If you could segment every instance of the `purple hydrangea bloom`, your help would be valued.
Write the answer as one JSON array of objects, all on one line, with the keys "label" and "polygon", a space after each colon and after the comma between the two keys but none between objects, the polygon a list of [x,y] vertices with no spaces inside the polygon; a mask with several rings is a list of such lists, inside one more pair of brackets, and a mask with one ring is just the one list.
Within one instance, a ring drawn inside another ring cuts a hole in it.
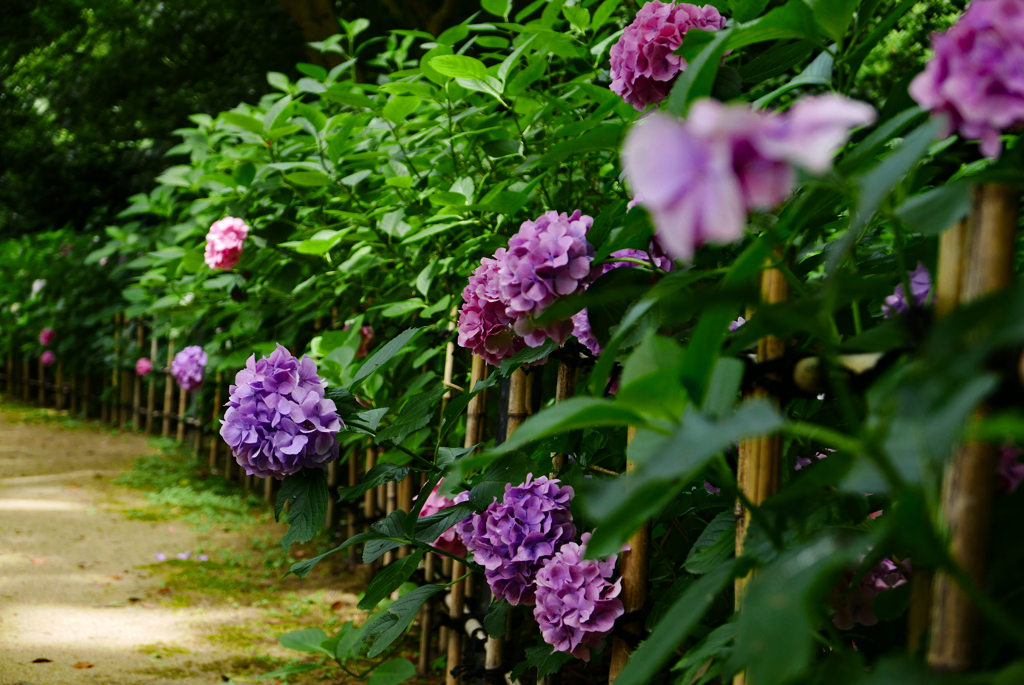
[{"label": "purple hydrangea bloom", "polygon": [[498,281],[501,299],[506,305],[506,315],[515,319],[514,330],[532,347],[539,347],[547,336],[562,345],[572,330],[572,321],[568,319],[537,326],[532,320],[560,297],[572,295],[586,288],[595,249],[586,239],[586,235],[594,220],[577,210],[571,215],[550,210],[533,221],[525,221],[517,234],[510,239],[508,251],[499,258]]},{"label": "purple hydrangea bloom", "polygon": [[987,157],[996,158],[1002,150],[1000,132],[1024,123],[1024,4],[1018,0],[973,0],[956,24],[944,33],[931,36],[934,53],[923,72],[910,83],[909,93],[922,107],[947,117],[947,136],[957,129],[965,138],[981,140],[981,153]]},{"label": "purple hydrangea bloom", "polygon": [[514,333],[512,326],[514,319],[506,313],[506,304],[502,301],[498,281],[498,275],[505,252],[504,248],[498,250],[494,259],[484,258],[471,276],[462,296],[464,303],[460,311],[458,322],[458,345],[470,349],[491,365],[498,366],[503,359],[511,356],[525,346],[524,341]]},{"label": "purple hydrangea bloom", "polygon": [[740,327],[746,323],[746,319],[741,316],[735,320],[730,323],[728,329],[731,332],[735,332]]},{"label": "purple hydrangea bloom", "polygon": [[907,313],[911,307],[922,307],[928,299],[931,289],[931,281],[930,274],[920,261],[915,270],[908,273],[912,297],[912,303],[907,300],[903,284],[898,284],[895,289],[894,294],[886,297],[882,306],[883,313],[886,318],[899,314]]},{"label": "purple hydrangea bloom", "polygon": [[843,630],[848,630],[858,623],[868,627],[877,624],[878,620],[872,612],[871,607],[874,598],[883,592],[905,584],[907,579],[900,566],[886,557],[863,577],[857,585],[851,589],[851,581],[855,572],[847,572],[841,579],[832,593],[831,602],[836,611],[832,618],[834,625]]},{"label": "purple hydrangea bloom", "polygon": [[474,554],[474,560],[485,568],[485,577],[494,595],[514,605],[523,604],[531,607],[535,602],[534,578],[543,560],[554,556],[561,546],[574,538],[575,532],[569,505],[575,493],[570,486],[559,486],[559,480],[542,477],[534,479],[530,473],[523,484],[514,487],[508,484],[502,501],[495,500],[484,512],[472,516],[457,525],[458,532],[466,548]]},{"label": "purple hydrangea bloom", "polygon": [[610,50],[610,88],[638,111],[642,111],[646,106],[660,102],[667,96],[678,74],[686,68],[686,61],[674,52],[680,47],[687,32],[690,28],[712,31],[724,28],[726,21],[712,5],[701,7],[688,3],[672,4],[653,0],[644,5],[618,41]]},{"label": "purple hydrangea bloom", "polygon": [[554,651],[568,652],[588,662],[591,648],[600,648],[602,641],[611,631],[617,618],[623,615],[624,607],[618,596],[621,590],[621,578],[611,582],[617,558],[613,555],[603,560],[584,560],[585,548],[590,537],[589,533],[583,535],[581,545],[571,542],[565,543],[554,556],[544,562],[536,575],[536,602],[534,613],[545,641],[553,646]]},{"label": "purple hydrangea bloom", "polygon": [[202,386],[204,370],[207,363],[207,355],[200,346],[189,346],[177,353],[173,359],[171,371],[179,387],[187,392]]},{"label": "purple hydrangea bloom", "polygon": [[594,334],[589,322],[589,315],[587,309],[584,309],[572,316],[573,330],[573,334],[581,344],[585,346],[592,354],[596,356],[600,355],[603,349],[598,340]]},{"label": "purple hydrangea bloom", "polygon": [[721,491],[721,488],[715,486],[705,479],[704,482],[704,488],[707,493],[713,495],[719,495]]},{"label": "purple hydrangea bloom", "polygon": [[333,401],[324,397],[326,384],[318,375],[315,363],[305,355],[299,360],[279,344],[270,356],[257,361],[254,354],[247,360],[246,368],[238,372],[232,386],[220,434],[231,448],[237,462],[247,473],[262,477],[273,477],[280,480],[305,468],[323,467],[337,456],[339,448],[335,434],[344,427]]},{"label": "purple hydrangea bloom", "polygon": [[997,494],[1005,495],[1014,492],[1024,479],[1024,463],[1019,462],[1018,458],[1024,451],[1007,444],[1001,450],[999,463],[997,469],[997,483],[996,490]]}]

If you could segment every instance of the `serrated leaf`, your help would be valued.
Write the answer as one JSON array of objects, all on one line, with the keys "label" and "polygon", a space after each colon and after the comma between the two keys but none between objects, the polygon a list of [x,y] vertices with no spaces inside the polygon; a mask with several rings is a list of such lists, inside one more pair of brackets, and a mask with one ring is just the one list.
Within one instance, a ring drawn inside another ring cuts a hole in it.
[{"label": "serrated leaf", "polygon": [[283,647],[294,650],[311,653],[323,653],[333,657],[333,652],[323,649],[321,645],[329,638],[321,628],[311,628],[291,632],[282,635],[278,638],[279,642]]},{"label": "serrated leaf", "polygon": [[291,501],[289,513],[289,527],[280,544],[286,549],[294,542],[306,543],[313,538],[324,521],[328,505],[328,490],[325,473],[322,469],[307,469],[287,477],[282,482],[275,506],[275,520],[278,519],[285,503]]},{"label": "serrated leaf", "polygon": [[730,510],[719,513],[708,525],[691,547],[683,566],[685,570],[696,575],[703,575],[713,570],[731,555],[735,546],[735,514]]},{"label": "serrated leaf", "polygon": [[402,545],[400,540],[404,539],[404,531],[403,526],[407,513],[401,509],[397,509],[384,519],[371,525],[369,532],[376,534],[376,538],[368,541],[364,548],[363,555],[363,563],[370,564],[385,553]]},{"label": "serrated leaf", "polygon": [[251,116],[236,112],[221,112],[220,118],[232,125],[245,129],[262,137],[265,129],[262,122]]},{"label": "serrated leaf", "polygon": [[551,338],[547,338],[541,346],[535,348],[531,347],[526,347],[515,353],[512,357],[502,360],[499,372],[502,377],[508,377],[517,369],[523,365],[539,361],[545,358],[559,347],[557,343]]},{"label": "serrated leaf", "polygon": [[446,531],[456,524],[471,516],[475,511],[471,504],[461,503],[443,509],[437,513],[416,519],[415,540],[431,544]]},{"label": "serrated leaf", "polygon": [[525,649],[526,659],[528,666],[537,668],[537,679],[540,680],[546,676],[556,672],[560,667],[573,658],[571,654],[566,652],[555,652],[551,645],[546,644]]},{"label": "serrated leaf", "polygon": [[433,408],[448,390],[442,385],[427,391],[423,392],[411,397],[391,424],[378,432],[375,441],[377,445],[388,440],[398,445],[409,435],[423,427],[429,422],[433,415]]},{"label": "serrated leaf", "polygon": [[410,578],[425,555],[425,550],[419,549],[412,554],[395,561],[377,573],[367,588],[363,598],[357,605],[359,609],[371,611],[377,606],[379,602],[390,595]]},{"label": "serrated leaf", "polygon": [[418,588],[401,597],[392,604],[373,621],[366,629],[366,636],[374,638],[373,644],[368,653],[368,658],[373,658],[379,655],[405,632],[426,600],[445,589],[443,585],[427,585]]},{"label": "serrated leaf", "polygon": [[409,95],[405,96],[392,96],[383,108],[382,113],[388,120],[395,124],[401,124],[411,114],[418,108],[421,102],[420,98],[414,95]]},{"label": "serrated leaf", "polygon": [[403,481],[410,471],[409,466],[385,462],[376,465],[367,472],[361,483],[351,486],[338,488],[338,502],[344,502],[361,496],[371,489],[390,482]]},{"label": "serrated leaf", "polygon": [[431,59],[429,63],[432,69],[443,75],[454,78],[472,79],[482,81],[487,78],[487,68],[480,60],[463,55],[440,55]]},{"label": "serrated leaf", "polygon": [[488,607],[484,621],[484,626],[488,636],[494,638],[499,638],[505,635],[507,628],[507,617],[512,607],[507,601],[499,599],[493,599]]},{"label": "serrated leaf", "polygon": [[384,662],[379,666],[370,674],[367,685],[396,685],[416,676],[416,668],[408,658],[397,657]]},{"label": "serrated leaf", "polygon": [[317,171],[301,171],[284,175],[288,181],[297,185],[306,186],[324,186],[332,184],[332,179],[327,174]]},{"label": "serrated leaf", "polygon": [[421,329],[417,328],[409,328],[385,344],[364,362],[352,380],[351,387],[355,387],[358,383],[376,371],[398,353]]}]

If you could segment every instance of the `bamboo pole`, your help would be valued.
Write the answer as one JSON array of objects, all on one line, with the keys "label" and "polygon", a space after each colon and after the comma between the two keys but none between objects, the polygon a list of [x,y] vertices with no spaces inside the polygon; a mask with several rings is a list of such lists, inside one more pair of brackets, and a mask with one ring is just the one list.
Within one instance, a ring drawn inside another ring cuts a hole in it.
[{"label": "bamboo pole", "polygon": [[183,441],[185,436],[187,403],[189,393],[179,386],[178,391],[178,403],[176,433],[176,440]]},{"label": "bamboo pole", "polygon": [[[156,403],[155,398],[157,373],[151,371],[147,379],[147,397],[145,427],[146,436],[152,436],[154,427],[154,415],[156,411]],[[155,333],[151,335],[150,346],[150,360],[155,365],[158,355],[158,338]],[[155,332],[155,319],[153,329]]]},{"label": "bamboo pole", "polygon": [[171,374],[171,366],[174,354],[175,345],[174,340],[169,338],[167,349],[167,365],[164,371],[166,384],[164,390],[162,429],[161,433],[162,437],[169,437],[171,420],[174,384],[173,377]]},{"label": "bamboo pole", "polygon": [[[577,368],[568,364],[563,361],[559,361],[557,371],[555,403],[558,403],[574,396],[576,391],[578,372]],[[556,453],[552,455],[552,478],[564,467],[565,455]]]},{"label": "bamboo pole", "polygon": [[[377,488],[369,488],[364,495],[364,507],[365,531],[369,530],[370,523],[376,516],[377,493]],[[365,472],[368,473],[376,464],[376,458],[377,454],[371,439],[367,444],[366,455]]]},{"label": "bamboo pole", "polygon": [[26,403],[29,399],[29,395],[30,365],[29,358],[27,355],[23,357],[22,364],[22,398]]},{"label": "bamboo pole", "polygon": [[[212,473],[217,467],[218,447],[219,443],[218,436],[218,421],[220,414],[222,399],[223,372],[218,372],[214,392],[214,399],[211,419],[213,427],[213,436],[211,436],[209,454],[209,467]],[[230,461],[225,461],[225,478],[230,478],[229,467]]]},{"label": "bamboo pole", "polygon": [[42,361],[41,355],[38,360],[38,375],[39,379],[38,386],[38,402],[41,407],[45,407],[45,367]]},{"label": "bamboo pole", "polygon": [[111,385],[112,389],[110,397],[111,408],[109,417],[111,422],[119,429],[121,425],[120,406],[120,397],[119,368],[121,357],[121,343],[122,313],[118,311],[115,315],[114,344],[114,367],[111,371]]},{"label": "bamboo pole", "polygon": [[[752,504],[759,505],[778,490],[780,472],[781,438],[778,434],[745,440],[740,442],[737,475],[738,486]],[[767,304],[776,304],[788,299],[789,287],[782,272],[776,269],[765,269],[761,275],[761,301]],[[763,362],[779,358],[784,354],[784,342],[772,336],[768,336],[758,341],[757,360]],[[737,501],[735,506],[736,516],[736,556],[742,554],[745,533],[750,519],[750,513]],[[750,576],[735,580],[735,595],[736,609],[740,608],[744,592]],[[769,397],[768,391],[757,386],[750,395],[754,397]],[[746,675],[742,672],[733,677],[733,685],[744,685]]]},{"label": "bamboo pole", "polygon": [[263,490],[265,503],[272,506],[274,502],[274,478],[268,477],[263,479]]},{"label": "bamboo pole", "polygon": [[[133,429],[137,432],[141,429],[142,425],[140,416],[142,393],[142,378],[135,372],[133,386],[133,404],[132,419]],[[137,339],[140,356],[144,348],[145,336],[144,324],[140,317],[137,321]]]},{"label": "bamboo pole", "polygon": [[[976,583],[981,584],[985,573],[995,470],[998,458],[997,446],[978,442],[968,442],[959,449],[948,466],[943,487],[943,512],[948,528],[953,559]],[[968,302],[1006,287],[1012,279],[1019,192],[1008,186],[990,184],[975,187],[972,214],[961,243],[964,257],[959,302]],[[928,658],[929,665],[938,670],[963,671],[975,665],[980,627],[977,609],[948,574],[938,573],[934,579],[931,617],[932,627]]]},{"label": "bamboo pole", "polygon": [[64,406],[63,373],[63,360],[58,360],[55,378],[55,408],[59,411],[63,410]]},{"label": "bamboo pole", "polygon": [[[360,447],[357,443],[349,454],[348,461],[348,479],[347,484],[350,488],[357,483],[358,477],[358,461],[357,457]],[[347,540],[356,535],[356,516],[354,507],[350,505],[347,516]],[[356,545],[349,546],[349,560],[354,563],[356,558]]]},{"label": "bamboo pole", "polygon": [[77,417],[79,405],[78,403],[79,375],[75,370],[71,376],[69,395],[69,412],[72,417]]},{"label": "bamboo pole", "polygon": [[83,418],[87,420],[89,419],[90,409],[91,373],[85,373],[83,380],[82,405],[83,405]]},{"label": "bamboo pole", "polygon": [[13,396],[13,385],[14,363],[13,354],[8,354],[6,358],[6,376],[5,380],[6,388],[5,392],[7,396]]}]

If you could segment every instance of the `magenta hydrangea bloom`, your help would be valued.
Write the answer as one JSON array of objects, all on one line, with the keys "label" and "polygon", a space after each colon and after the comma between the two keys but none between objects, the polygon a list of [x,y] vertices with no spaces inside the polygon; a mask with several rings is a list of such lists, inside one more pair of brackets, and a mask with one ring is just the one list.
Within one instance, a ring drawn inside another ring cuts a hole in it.
[{"label": "magenta hydrangea bloom", "polygon": [[318,376],[315,363],[305,355],[300,360],[279,344],[274,352],[258,361],[253,354],[247,361],[245,369],[239,371],[232,386],[220,434],[232,450],[237,462],[247,473],[261,477],[273,477],[279,480],[304,468],[322,467],[338,456],[339,446],[335,436],[344,426],[333,401],[325,397],[326,382]]},{"label": "magenta hydrangea bloom", "polygon": [[49,327],[44,327],[40,332],[39,336],[39,340],[42,345],[47,346],[51,344],[55,338],[55,331]]},{"label": "magenta hydrangea bloom", "polygon": [[678,74],[686,68],[685,59],[673,53],[680,47],[687,32],[690,28],[712,31],[724,28],[727,20],[712,5],[701,7],[687,3],[672,4],[653,0],[644,5],[610,52],[610,88],[638,111],[667,97]]},{"label": "magenta hydrangea bloom", "polygon": [[886,557],[863,577],[856,587],[851,588],[850,583],[854,575],[853,571],[845,573],[832,593],[831,602],[836,611],[832,618],[834,624],[842,630],[848,630],[858,623],[868,627],[877,624],[878,620],[871,611],[873,599],[883,592],[904,584],[908,581],[901,567]]},{"label": "magenta hydrangea bloom", "polygon": [[624,614],[624,606],[618,597],[621,591],[621,578],[611,582],[617,559],[615,555],[602,560],[584,560],[585,548],[590,536],[589,532],[582,536],[582,545],[567,541],[553,557],[544,561],[536,576],[536,603],[533,611],[545,641],[553,646],[554,651],[567,652],[588,662],[591,648],[601,648],[602,639],[612,631],[615,621]]},{"label": "magenta hydrangea bloom", "polygon": [[1007,444],[1001,449],[999,462],[996,474],[997,478],[996,493],[1003,495],[1013,493],[1024,479],[1024,463],[1017,461],[1024,451]]},{"label": "magenta hydrangea bloom", "polygon": [[462,295],[464,303],[460,311],[458,322],[458,343],[461,347],[470,349],[491,365],[498,366],[505,359],[524,347],[524,341],[515,334],[512,326],[514,319],[506,313],[506,305],[501,299],[498,278],[500,263],[506,253],[503,248],[497,251],[494,259],[484,258],[470,277]]},{"label": "magenta hydrangea bloom", "polygon": [[623,146],[622,163],[631,188],[643,197],[641,204],[649,211],[665,250],[675,258],[689,260],[696,248],[706,242],[725,244],[742,237],[748,210],[769,210],[784,201],[794,191],[796,165],[817,174],[827,171],[836,152],[847,141],[851,128],[873,122],[876,112],[870,107],[835,94],[801,99],[787,113],[771,115],[755,112],[746,105],[725,105],[709,98],[694,103],[685,122],[657,112],[632,126]]},{"label": "magenta hydrangea bloom", "polygon": [[136,373],[140,376],[146,376],[152,371],[153,365],[150,359],[144,357],[138,359],[136,363]]},{"label": "magenta hydrangea bloom", "polygon": [[205,249],[205,261],[207,265],[214,269],[228,270],[234,267],[241,258],[244,242],[247,237],[250,228],[241,218],[227,217],[212,224],[206,237],[207,241]]},{"label": "magenta hydrangea bloom", "polygon": [[43,352],[40,358],[40,362],[45,366],[51,365],[56,359],[55,355],[51,350],[47,350]]},{"label": "magenta hydrangea bloom", "polygon": [[998,157],[1002,149],[1001,132],[1024,123],[1024,4],[1019,0],[973,0],[956,24],[944,33],[932,36],[933,55],[922,72],[911,82],[908,92],[924,108],[945,116],[947,123],[946,136],[957,130],[967,139],[980,139],[982,154],[990,158]]},{"label": "magenta hydrangea bloom", "polygon": [[571,215],[550,210],[533,221],[524,221],[518,233],[510,238],[508,250],[498,260],[498,283],[501,301],[506,304],[506,315],[514,319],[513,329],[532,347],[539,347],[546,337],[551,337],[561,346],[572,331],[572,321],[568,319],[551,322],[540,327],[532,320],[560,297],[572,295],[584,290],[588,281],[595,249],[586,239],[586,235],[593,223],[593,219],[577,210]]},{"label": "magenta hydrangea bloom", "polygon": [[[428,496],[418,516],[423,517],[429,516],[454,505],[468,500],[468,492],[459,493],[454,500],[441,495],[438,491],[441,486],[442,480]],[[460,557],[465,557],[467,553],[466,548],[459,536],[455,526],[453,526],[431,543],[433,546]]]},{"label": "magenta hydrangea bloom", "polygon": [[575,493],[570,486],[559,486],[559,480],[542,477],[534,479],[530,473],[524,483],[514,487],[507,484],[502,502],[495,501],[483,512],[472,516],[457,525],[457,531],[465,547],[474,554],[474,560],[485,568],[485,576],[494,596],[512,603],[533,606],[535,602],[534,578],[543,560],[554,556],[561,546],[574,538],[575,532],[569,505]]},{"label": "magenta hydrangea bloom", "polygon": [[886,297],[882,306],[883,315],[887,318],[900,314],[907,313],[911,307],[922,307],[928,299],[931,291],[931,276],[923,264],[920,261],[914,271],[908,273],[911,290],[912,301],[908,301],[904,289],[903,282],[897,285],[893,295]]},{"label": "magenta hydrangea bloom", "polygon": [[189,346],[177,353],[172,361],[171,372],[180,388],[186,391],[191,391],[201,386],[203,382],[204,369],[208,359],[206,354],[200,346]]}]

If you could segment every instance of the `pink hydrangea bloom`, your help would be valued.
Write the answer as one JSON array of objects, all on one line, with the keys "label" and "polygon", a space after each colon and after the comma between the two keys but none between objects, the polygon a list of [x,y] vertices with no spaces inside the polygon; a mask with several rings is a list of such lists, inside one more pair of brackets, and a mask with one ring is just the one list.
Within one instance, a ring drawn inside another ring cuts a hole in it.
[{"label": "pink hydrangea bloom", "polygon": [[956,24],[944,33],[932,36],[934,55],[925,68],[910,84],[909,93],[923,107],[947,118],[947,135],[958,129],[965,138],[981,140],[981,152],[987,157],[996,158],[1002,150],[1000,132],[1024,123],[1024,3],[1019,0],[973,0]]},{"label": "pink hydrangea bloom", "polygon": [[710,31],[725,28],[726,20],[711,4],[700,7],[687,3],[672,4],[653,0],[644,5],[610,52],[610,88],[639,111],[666,98],[678,74],[686,68],[686,62],[681,56],[673,54],[680,46],[687,31],[692,28]]},{"label": "pink hydrangea bloom", "polygon": [[45,366],[51,365],[56,359],[55,355],[52,351],[48,350],[44,351],[40,358],[41,363]]},{"label": "pink hydrangea bloom", "polygon": [[899,314],[903,314],[909,311],[911,307],[922,307],[928,299],[931,291],[931,277],[923,263],[919,262],[914,271],[908,273],[912,297],[909,302],[906,296],[903,283],[897,285],[893,295],[886,297],[882,306],[883,315],[887,318]]},{"label": "pink hydrangea bloom", "polygon": [[484,258],[471,276],[462,296],[464,303],[460,311],[458,322],[458,345],[470,349],[491,365],[498,366],[502,359],[509,357],[525,346],[524,341],[513,332],[513,318],[506,313],[506,304],[501,300],[498,282],[498,274],[505,250],[500,248],[493,259]]},{"label": "pink hydrangea bloom", "polygon": [[243,244],[249,232],[249,227],[241,218],[227,217],[212,224],[207,235],[207,242],[205,250],[205,261],[207,265],[214,269],[228,270],[234,267],[240,259],[243,251]]},{"label": "pink hydrangea bloom", "polygon": [[[423,517],[429,516],[454,505],[468,500],[468,492],[459,493],[455,500],[450,499],[438,493],[441,483],[439,483],[428,496],[418,516]],[[467,551],[458,534],[454,525],[431,543],[433,546],[460,557],[466,556]]]},{"label": "pink hydrangea bloom", "polygon": [[612,630],[617,619],[624,614],[624,606],[618,597],[621,591],[621,578],[610,581],[614,573],[617,557],[613,555],[603,560],[584,560],[585,548],[591,535],[587,533],[582,536],[582,545],[571,542],[564,544],[554,556],[545,561],[536,575],[536,602],[534,616],[540,626],[543,639],[557,651],[568,652],[588,662],[591,648],[600,648],[602,641]]},{"label": "pink hydrangea bloom", "polygon": [[905,584],[907,579],[900,566],[886,557],[863,577],[857,585],[851,589],[850,583],[855,573],[851,571],[843,576],[832,593],[831,602],[836,611],[832,618],[834,624],[842,630],[848,630],[858,623],[868,627],[877,624],[878,620],[872,612],[871,606],[874,598],[883,592]]},{"label": "pink hydrangea bloom", "polygon": [[152,371],[153,365],[150,359],[144,357],[138,359],[136,365],[136,373],[140,376],[146,376]]},{"label": "pink hydrangea bloom", "polygon": [[51,327],[46,327],[41,330],[39,336],[39,340],[42,345],[46,346],[50,345],[53,341],[55,337],[55,332]]},{"label": "pink hydrangea bloom", "polygon": [[365,325],[360,328],[361,342],[356,354],[356,358],[362,358],[367,356],[369,351],[373,344],[375,337],[373,327]]},{"label": "pink hydrangea bloom", "polygon": [[1008,444],[1003,447],[1000,453],[1000,459],[997,469],[997,483],[996,490],[997,494],[1009,494],[1015,491],[1024,479],[1024,463],[1019,462],[1018,459],[1024,451]]},{"label": "pink hydrangea bloom", "polygon": [[590,277],[590,267],[596,249],[586,240],[586,235],[593,223],[593,219],[577,210],[571,215],[550,210],[533,221],[524,221],[518,233],[509,240],[508,250],[499,258],[498,283],[501,301],[506,304],[506,315],[514,319],[513,328],[532,347],[539,347],[546,337],[550,337],[562,345],[574,328],[570,318],[538,326],[533,319],[559,298],[583,291]]}]

